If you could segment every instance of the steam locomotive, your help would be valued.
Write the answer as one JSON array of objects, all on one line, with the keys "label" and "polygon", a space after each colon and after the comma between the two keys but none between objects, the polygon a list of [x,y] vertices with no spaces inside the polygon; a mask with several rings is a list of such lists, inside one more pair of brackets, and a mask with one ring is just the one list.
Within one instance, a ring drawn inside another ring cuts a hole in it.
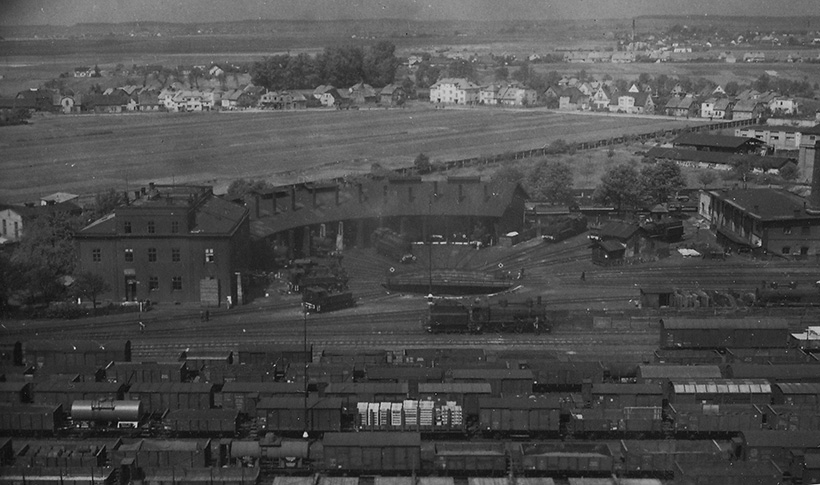
[{"label": "steam locomotive", "polygon": [[431,303],[428,315],[423,325],[426,331],[430,333],[523,333],[528,332],[537,334],[551,331],[551,326],[547,319],[545,307],[539,297],[535,302],[530,298],[520,301],[512,302],[505,299],[483,302],[479,299],[468,305],[456,300],[441,300]]}]

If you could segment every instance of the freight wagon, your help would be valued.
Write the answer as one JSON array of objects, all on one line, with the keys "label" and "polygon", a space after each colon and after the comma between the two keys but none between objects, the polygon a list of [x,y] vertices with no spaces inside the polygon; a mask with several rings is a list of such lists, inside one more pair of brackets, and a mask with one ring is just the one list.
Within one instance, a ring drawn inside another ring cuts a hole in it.
[{"label": "freight wagon", "polygon": [[409,263],[416,260],[410,240],[403,236],[387,228],[378,228],[373,233],[371,237],[371,242],[377,253],[385,256],[393,261],[404,263]]},{"label": "freight wagon", "polygon": [[479,398],[479,429],[485,434],[496,436],[513,434],[530,436],[557,435],[561,432],[561,415],[564,404],[559,398],[553,397],[530,397]]},{"label": "freight wagon", "polygon": [[542,228],[541,236],[544,241],[551,243],[559,242],[587,231],[587,218],[582,215],[572,215],[560,219]]},{"label": "freight wagon", "polygon": [[645,476],[650,475],[672,478],[677,464],[688,467],[696,467],[704,464],[713,463],[728,462],[732,453],[730,442],[719,442],[711,440],[620,440],[620,453],[622,457],[622,469],[628,474]]},{"label": "freight wagon", "polygon": [[291,436],[301,436],[303,432],[318,434],[329,432],[338,432],[342,430],[343,416],[343,402],[340,398],[310,396],[306,401],[303,397],[284,397],[268,398],[260,400],[256,407],[256,414],[264,428],[282,435]]},{"label": "freight wagon", "polygon": [[778,318],[756,318],[752,317],[740,319],[688,319],[669,317],[664,317],[660,322],[660,349],[712,349],[723,350],[727,348],[784,348],[788,346],[789,336],[789,326],[786,320]]},{"label": "freight wagon", "polygon": [[329,471],[368,473],[378,472],[387,474],[404,473],[414,473],[421,469],[420,449],[421,445],[421,437],[419,433],[405,432],[390,433],[386,432],[360,432],[358,433],[326,433],[322,441],[324,458],[324,468]]},{"label": "freight wagon", "polygon": [[687,404],[670,404],[668,408],[668,414],[674,430],[675,436],[680,438],[699,437],[729,437],[746,430],[759,430],[764,428],[765,413],[762,407],[752,404],[710,404],[691,403]]},{"label": "freight wagon", "polygon": [[595,476],[609,476],[613,473],[614,461],[611,450],[606,444],[594,443],[542,442],[543,443],[527,444],[521,445],[521,469],[525,475],[540,475],[544,474],[566,476],[570,475],[590,477]]},{"label": "freight wagon", "polygon": [[319,286],[310,286],[303,289],[303,305],[306,312],[311,313],[311,312],[320,313],[328,312],[355,306],[355,300],[351,292],[345,291],[330,290]]}]

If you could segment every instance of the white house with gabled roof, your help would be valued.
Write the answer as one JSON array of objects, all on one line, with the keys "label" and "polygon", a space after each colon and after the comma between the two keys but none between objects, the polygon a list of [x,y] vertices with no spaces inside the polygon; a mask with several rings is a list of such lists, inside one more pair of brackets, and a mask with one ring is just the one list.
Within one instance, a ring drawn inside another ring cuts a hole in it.
[{"label": "white house with gabled roof", "polygon": [[464,78],[443,78],[430,87],[430,100],[432,103],[455,104],[478,104],[480,100],[480,87]]}]

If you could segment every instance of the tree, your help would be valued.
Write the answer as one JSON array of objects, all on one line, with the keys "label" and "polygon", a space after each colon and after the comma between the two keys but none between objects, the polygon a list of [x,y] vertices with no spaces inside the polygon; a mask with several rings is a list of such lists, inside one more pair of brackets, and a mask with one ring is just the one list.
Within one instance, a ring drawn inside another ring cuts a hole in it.
[{"label": "tree", "polygon": [[740,87],[738,83],[735,81],[730,81],[725,84],[724,90],[728,96],[733,96],[737,95],[740,91]]},{"label": "tree", "polygon": [[509,165],[504,165],[495,172],[492,177],[493,182],[522,183],[525,177],[525,173],[522,170],[515,166]]},{"label": "tree", "polygon": [[712,184],[717,178],[716,174],[710,170],[706,170],[700,172],[697,177],[698,181],[704,189],[705,188]]},{"label": "tree", "polygon": [[525,181],[525,188],[530,196],[535,199],[548,201],[554,203],[566,203],[570,201],[572,197],[573,177],[572,169],[567,163],[553,160],[544,160],[534,167]]},{"label": "tree", "polygon": [[364,81],[376,87],[382,87],[393,82],[395,78],[395,74],[401,62],[395,55],[395,45],[388,41],[380,41],[370,47],[364,56],[363,64],[364,76]]},{"label": "tree", "polygon": [[513,74],[513,78],[518,81],[526,85],[528,85],[530,82],[534,72],[528,62],[524,61],[521,65],[517,71]]},{"label": "tree", "polygon": [[5,253],[0,252],[0,317],[3,316],[8,305],[9,298],[13,295],[15,289],[19,288],[20,273],[17,267]]},{"label": "tree", "polygon": [[64,213],[54,213],[39,216],[26,221],[21,239],[12,256],[12,262],[18,266],[23,276],[21,283],[22,288],[30,300],[51,301],[59,297],[63,289],[59,279],[64,276],[71,274],[74,268],[76,254],[74,244],[74,235],[82,223],[80,218]]},{"label": "tree", "polygon": [[686,181],[679,166],[674,162],[667,160],[663,160],[646,166],[641,170],[639,180],[641,198],[653,204],[667,202],[670,196],[674,195],[677,191],[686,186]]},{"label": "tree", "polygon": [[428,88],[438,80],[441,75],[441,68],[437,66],[434,66],[428,62],[421,62],[418,66],[415,75],[416,85],[420,88],[424,89]]},{"label": "tree", "polygon": [[70,291],[71,295],[76,298],[88,298],[92,303],[93,308],[96,314],[97,299],[100,295],[111,290],[110,286],[103,277],[97,274],[86,271],[78,274],[75,278]]},{"label": "tree", "polygon": [[799,174],[799,172],[796,164],[792,163],[787,163],[779,172],[780,176],[785,180],[790,181],[796,180]]},{"label": "tree", "polygon": [[419,153],[414,161],[414,166],[418,172],[418,173],[423,174],[429,173],[431,170],[431,163],[429,157],[423,153]]},{"label": "tree", "polygon": [[613,204],[620,210],[625,206],[633,206],[637,205],[640,199],[639,183],[639,174],[633,165],[629,164],[620,164],[612,168],[603,175],[599,184],[594,193],[594,199],[598,202],[602,203]]},{"label": "tree", "polygon": [[476,76],[476,71],[474,65],[469,61],[462,59],[455,59],[448,65],[448,76],[455,78],[464,78],[474,82]]},{"label": "tree", "polygon": [[100,192],[95,195],[95,200],[94,217],[96,218],[101,217],[110,213],[117,207],[126,203],[127,201],[127,194],[120,192],[111,187],[108,191]]},{"label": "tree", "polygon": [[497,68],[496,68],[494,72],[494,77],[496,81],[506,81],[509,77],[509,71],[506,66],[501,66]]},{"label": "tree", "polygon": [[266,180],[243,179],[237,179],[232,181],[228,188],[226,197],[230,200],[235,200],[243,198],[246,195],[252,192],[265,190],[272,187]]}]

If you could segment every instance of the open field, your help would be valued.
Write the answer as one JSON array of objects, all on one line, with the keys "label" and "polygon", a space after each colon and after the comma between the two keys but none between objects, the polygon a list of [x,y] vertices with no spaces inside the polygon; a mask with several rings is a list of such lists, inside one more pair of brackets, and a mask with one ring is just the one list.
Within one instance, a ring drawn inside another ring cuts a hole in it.
[{"label": "open field", "polygon": [[569,141],[583,141],[684,126],[686,121],[618,116],[589,116],[561,114],[539,109],[521,110],[489,109],[435,109],[427,106],[407,109],[346,111],[320,110],[286,112],[220,112],[193,114],[146,114],[51,116],[37,117],[27,126],[6,127],[0,133],[0,198],[17,202],[58,191],[89,193],[112,187],[122,190],[150,182],[200,182],[214,184],[218,189],[236,178],[248,177],[267,178],[279,183],[369,171],[374,161],[389,169],[409,165],[418,153],[425,152],[434,160],[452,160],[544,146],[559,138]]}]

